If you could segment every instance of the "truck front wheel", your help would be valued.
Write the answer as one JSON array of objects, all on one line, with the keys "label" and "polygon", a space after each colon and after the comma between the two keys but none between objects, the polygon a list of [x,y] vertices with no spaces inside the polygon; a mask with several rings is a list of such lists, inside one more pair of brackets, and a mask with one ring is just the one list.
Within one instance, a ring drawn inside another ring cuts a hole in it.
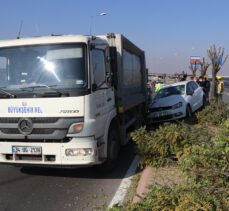
[{"label": "truck front wheel", "polygon": [[108,136],[107,151],[107,158],[105,162],[100,165],[100,169],[103,171],[110,171],[114,169],[117,164],[118,156],[119,155],[120,143],[118,130],[114,126],[112,127],[111,125],[111,129],[110,127]]}]

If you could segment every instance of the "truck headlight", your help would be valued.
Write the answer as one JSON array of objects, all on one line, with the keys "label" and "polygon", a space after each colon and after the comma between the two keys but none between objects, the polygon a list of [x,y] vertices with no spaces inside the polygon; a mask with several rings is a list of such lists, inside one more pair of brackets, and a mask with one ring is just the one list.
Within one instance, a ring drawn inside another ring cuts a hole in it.
[{"label": "truck headlight", "polygon": [[73,134],[78,133],[82,131],[84,126],[84,123],[80,122],[82,123],[75,123],[70,126],[68,132],[68,134]]},{"label": "truck headlight", "polygon": [[178,103],[172,106],[173,109],[176,109],[182,107],[183,103],[181,102]]},{"label": "truck headlight", "polygon": [[93,155],[93,149],[91,148],[68,148],[70,149],[66,149],[65,152],[66,156],[88,156]]}]

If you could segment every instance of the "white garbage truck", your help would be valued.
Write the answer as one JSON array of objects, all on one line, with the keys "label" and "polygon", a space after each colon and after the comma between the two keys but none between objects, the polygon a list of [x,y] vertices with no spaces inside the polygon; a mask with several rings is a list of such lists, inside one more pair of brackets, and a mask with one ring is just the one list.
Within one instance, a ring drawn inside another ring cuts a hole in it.
[{"label": "white garbage truck", "polygon": [[33,166],[78,167],[96,165],[100,165],[102,169],[112,169],[116,163],[120,146],[125,145],[129,139],[129,132],[143,123],[147,104],[145,56],[143,51],[121,34],[110,33],[106,35],[91,36],[79,35],[55,35],[40,37],[23,38],[12,40],[0,40],[0,163],[11,164],[18,166]]}]

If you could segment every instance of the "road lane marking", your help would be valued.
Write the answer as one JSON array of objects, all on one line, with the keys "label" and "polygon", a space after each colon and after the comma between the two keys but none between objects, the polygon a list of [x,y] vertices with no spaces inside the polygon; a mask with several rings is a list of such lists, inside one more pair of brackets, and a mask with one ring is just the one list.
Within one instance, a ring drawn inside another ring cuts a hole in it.
[{"label": "road lane marking", "polygon": [[108,207],[109,208],[113,207],[116,204],[121,204],[123,203],[128,190],[131,184],[131,181],[133,177],[135,174],[139,161],[139,156],[135,156],[128,170],[125,175],[124,180],[123,178],[115,194]]}]

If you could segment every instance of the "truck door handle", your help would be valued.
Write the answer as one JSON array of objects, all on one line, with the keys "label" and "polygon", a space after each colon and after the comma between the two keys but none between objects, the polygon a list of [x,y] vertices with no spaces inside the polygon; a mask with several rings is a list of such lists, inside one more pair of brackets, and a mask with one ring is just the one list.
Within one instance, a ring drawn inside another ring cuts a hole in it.
[{"label": "truck door handle", "polygon": [[108,98],[107,101],[108,102],[112,100],[112,98]]}]

